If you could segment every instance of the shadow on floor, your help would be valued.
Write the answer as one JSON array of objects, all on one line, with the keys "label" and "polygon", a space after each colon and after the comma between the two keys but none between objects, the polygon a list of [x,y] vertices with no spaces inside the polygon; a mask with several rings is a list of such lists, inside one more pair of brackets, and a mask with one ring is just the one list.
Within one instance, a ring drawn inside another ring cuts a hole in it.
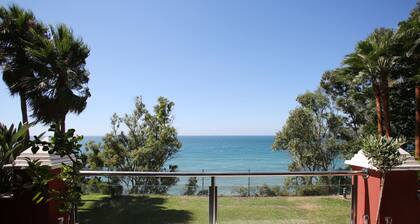
[{"label": "shadow on floor", "polygon": [[121,196],[116,198],[105,198],[95,201],[89,209],[79,209],[78,215],[80,224],[91,224],[95,223],[106,224],[163,224],[188,223],[191,219],[192,215],[190,211],[183,210],[168,209],[163,206],[166,199],[158,197],[138,196]]}]

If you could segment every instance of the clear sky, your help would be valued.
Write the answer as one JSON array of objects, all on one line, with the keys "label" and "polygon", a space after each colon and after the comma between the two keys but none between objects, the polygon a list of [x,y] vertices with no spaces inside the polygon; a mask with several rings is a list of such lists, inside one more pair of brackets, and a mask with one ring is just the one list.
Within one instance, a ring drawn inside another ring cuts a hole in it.
[{"label": "clear sky", "polygon": [[[156,1],[76,1],[39,0],[35,1],[0,1],[4,5],[15,3],[32,10],[39,19],[50,24],[65,23],[72,27],[75,33],[83,38],[92,49],[87,66],[91,73],[89,85],[92,95],[84,112],[78,116],[68,115],[67,127],[77,128],[78,133],[86,135],[102,135],[110,130],[110,116],[114,113],[123,114],[132,110],[135,96],[141,95],[149,108],[155,104],[157,97],[164,96],[175,102],[175,125],[180,135],[272,135],[283,126],[290,110],[296,106],[295,99],[297,95],[317,88],[322,73],[339,65],[344,55],[352,51],[357,41],[364,38],[377,27],[396,27],[398,22],[406,18],[415,4],[415,0],[349,0],[263,1],[230,0],[184,1],[178,0]],[[0,121],[7,124],[20,122],[19,97],[10,97],[6,86],[0,82]],[[39,133],[46,129],[37,125],[32,132]]]}]

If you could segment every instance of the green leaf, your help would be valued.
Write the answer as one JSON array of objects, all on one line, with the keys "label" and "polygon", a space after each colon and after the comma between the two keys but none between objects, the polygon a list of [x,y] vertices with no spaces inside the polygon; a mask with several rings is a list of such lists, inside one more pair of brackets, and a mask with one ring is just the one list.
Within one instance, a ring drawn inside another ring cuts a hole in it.
[{"label": "green leaf", "polygon": [[20,129],[19,128],[15,134],[13,134],[12,139],[11,141],[14,142],[18,141],[18,139],[23,138],[26,134],[28,130],[28,126],[27,125],[23,125]]},{"label": "green leaf", "polygon": [[32,198],[32,201],[38,200],[37,199],[41,194],[41,192],[39,192]]},{"label": "green leaf", "polygon": [[36,202],[36,204],[39,204],[44,198],[42,195]]}]

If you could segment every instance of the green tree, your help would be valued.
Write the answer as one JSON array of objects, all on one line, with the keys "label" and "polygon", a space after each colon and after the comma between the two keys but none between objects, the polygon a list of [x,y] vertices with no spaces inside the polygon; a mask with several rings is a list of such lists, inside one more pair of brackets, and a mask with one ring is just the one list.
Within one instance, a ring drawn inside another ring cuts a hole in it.
[{"label": "green tree", "polygon": [[375,123],[374,102],[371,98],[371,89],[367,82],[359,82],[353,79],[358,73],[349,67],[345,67],[325,72],[322,77],[320,84],[321,87],[331,99],[334,105],[342,114],[345,124],[353,130],[354,138],[366,132],[370,132]]},{"label": "green tree", "polygon": [[385,133],[388,138],[391,136],[391,132],[389,106],[389,78],[391,74],[397,67],[399,58],[395,55],[394,49],[396,41],[394,33],[391,29],[379,28],[374,31],[367,39],[359,42],[354,52],[346,56],[343,62],[345,66],[350,67],[352,71],[357,71],[357,74],[354,78],[371,84],[375,96],[377,120],[377,128],[379,136],[383,134],[383,126],[385,126]]},{"label": "green tree", "polygon": [[329,98],[319,90],[312,92],[308,92],[296,98],[300,105],[296,109],[292,110],[286,122],[281,131],[276,134],[275,141],[273,145],[273,150],[288,150],[292,158],[292,162],[289,166],[289,170],[307,170],[312,171],[327,170],[333,166],[333,162],[337,157],[344,144],[347,130],[343,124],[343,119],[335,113],[331,106]]},{"label": "green tree", "polygon": [[65,124],[66,116],[69,112],[79,114],[85,109],[90,93],[87,84],[89,80],[89,73],[85,67],[87,58],[90,51],[88,47],[81,38],[76,38],[71,29],[65,25],[61,24],[56,27],[50,27],[49,34],[50,38],[33,33],[36,38],[26,50],[31,62],[35,65],[36,76],[30,80],[31,84],[35,90],[31,95],[30,104],[33,110],[33,115],[37,120],[46,124],[55,124],[58,132],[66,132]]},{"label": "green tree", "polygon": [[[32,86],[28,84],[28,79],[35,77],[34,76],[34,67],[25,51],[29,42],[33,41],[33,32],[40,36],[45,36],[46,29],[35,17],[31,11],[25,10],[16,5],[12,5],[8,8],[1,6],[0,9],[0,65],[3,71],[3,79],[10,91],[11,95],[19,95],[20,99],[20,104],[23,124],[28,124],[28,118],[27,99],[28,91],[32,90]],[[29,139],[29,129],[27,135],[27,139]]]},{"label": "green tree", "polygon": [[[162,97],[159,98],[157,104],[154,108],[154,113],[149,113],[144,104],[141,97],[136,97],[135,108],[132,113],[121,116],[114,114],[111,119],[112,131],[105,136],[103,140],[103,145],[99,154],[105,166],[112,170],[135,171],[175,171],[177,167],[170,164],[168,168],[164,167],[165,163],[170,159],[179,151],[181,144],[178,139],[176,130],[172,125],[173,118],[172,111],[174,103]],[[132,193],[163,193],[167,191],[169,187],[176,183],[177,178],[152,178],[136,177],[122,177],[117,180],[124,185],[125,189]],[[88,161],[95,161],[97,157],[95,154],[90,154]]]},{"label": "green tree", "polygon": [[[376,125],[375,98],[373,97],[373,90],[371,84],[366,80],[354,78],[359,75],[359,70],[349,66],[345,66],[324,73],[321,80],[320,85],[332,100],[335,106],[343,117],[346,126],[350,127],[352,131],[345,153],[350,157],[359,150],[360,141],[362,136],[374,134],[377,130]],[[408,76],[409,72],[406,66],[400,64],[395,66],[395,69],[390,77],[389,94],[389,102],[390,100],[389,110],[392,115],[390,120],[391,122],[392,133],[397,136],[406,136],[408,139],[413,140],[414,134],[414,113],[415,109],[414,98],[414,84],[413,79]],[[399,62],[401,63],[401,56]]]},{"label": "green tree", "polygon": [[415,85],[415,91],[412,91],[412,94],[415,95],[415,115],[415,158],[420,160],[420,4],[418,3],[416,7],[412,11],[408,19],[399,23],[399,26],[397,31],[397,35],[399,39],[401,52],[402,60],[403,65],[407,68],[406,72],[402,73],[401,76],[412,83],[411,87]]},{"label": "green tree", "polygon": [[345,140],[340,152],[346,159],[351,157],[360,150],[360,142],[363,136],[367,134],[372,134],[376,132],[376,124],[375,101],[372,97],[372,88],[369,83],[354,78],[359,72],[349,67],[343,67],[334,70],[325,72],[322,77],[320,84],[321,87],[330,98],[334,108],[336,108],[342,119],[347,130],[347,134],[342,136]]},{"label": "green tree", "polygon": [[85,146],[85,151],[84,155],[86,156],[86,165],[85,165],[88,169],[95,170],[102,169],[104,166],[103,159],[102,161],[101,154],[102,144],[100,143],[96,143],[92,141],[89,141]]},{"label": "green tree", "polygon": [[[351,137],[351,129],[346,126],[343,117],[339,116],[333,108],[330,100],[327,95],[320,90],[313,92],[308,92],[296,98],[300,105],[295,109],[291,111],[286,123],[281,130],[276,134],[275,141],[273,145],[273,150],[288,150],[292,159],[288,169],[291,171],[323,171],[328,170],[334,167],[334,161],[345,149],[349,147],[348,141]],[[329,185],[333,180],[329,178],[301,177],[293,177],[285,179],[285,186],[284,191],[294,191],[298,194],[311,194],[309,195],[321,194],[325,191],[332,191],[329,187],[326,188],[318,185]]]}]

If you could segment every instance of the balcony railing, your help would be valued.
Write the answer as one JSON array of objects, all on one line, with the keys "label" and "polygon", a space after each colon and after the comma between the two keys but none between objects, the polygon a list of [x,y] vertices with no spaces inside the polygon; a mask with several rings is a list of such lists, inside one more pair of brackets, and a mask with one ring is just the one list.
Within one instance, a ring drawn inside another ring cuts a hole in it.
[{"label": "balcony railing", "polygon": [[361,171],[324,171],[308,172],[304,171],[290,172],[148,172],[126,171],[80,171],[80,175],[85,176],[95,176],[110,177],[117,176],[122,177],[127,176],[146,177],[150,178],[157,177],[155,178],[172,177],[210,177],[210,185],[208,191],[208,198],[209,202],[208,207],[208,216],[209,224],[213,224],[217,223],[218,213],[218,196],[217,191],[216,178],[237,177],[288,177],[306,177],[325,176],[329,177],[340,176],[340,177],[347,176],[353,178],[351,189],[352,194],[351,201],[351,216],[350,219],[353,224],[356,216],[355,212],[357,196],[355,195],[357,191],[357,179],[359,175],[365,177],[368,175],[367,171],[363,170]]}]

